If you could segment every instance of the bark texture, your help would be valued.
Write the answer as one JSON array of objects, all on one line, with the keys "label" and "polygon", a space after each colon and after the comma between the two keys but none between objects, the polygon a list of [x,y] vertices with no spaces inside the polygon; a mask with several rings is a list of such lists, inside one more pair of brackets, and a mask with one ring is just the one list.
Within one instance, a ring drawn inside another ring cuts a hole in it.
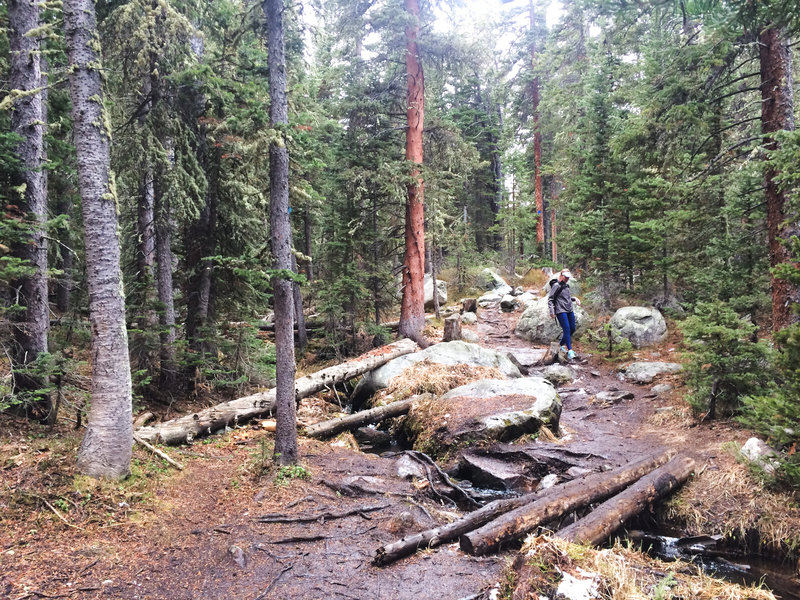
[{"label": "bark texture", "polygon": [[[540,247],[544,242],[544,208],[541,166],[541,133],[539,107],[540,99],[539,78],[534,76],[531,87],[533,126],[534,160],[534,192],[537,215],[537,243]],[[530,13],[530,25],[532,40],[536,33],[537,22],[533,1],[531,0],[529,7]],[[536,49],[535,42],[531,42],[531,55],[532,67],[535,71],[537,64]]]},{"label": "bark texture", "polygon": [[[784,31],[775,27],[769,27],[760,33],[759,38],[762,102],[761,125],[766,150],[778,149],[778,143],[771,134],[781,130],[794,130],[793,101],[792,53]],[[770,267],[774,267],[791,259],[784,242],[794,235],[800,235],[800,224],[795,217],[787,219],[786,208],[787,198],[785,193],[779,189],[778,172],[768,160],[765,170],[765,188]],[[772,320],[773,332],[783,329],[798,317],[792,313],[791,305],[800,301],[800,289],[789,281],[772,278]]]},{"label": "bark texture", "polygon": [[[189,441],[200,435],[211,433],[223,427],[274,411],[276,409],[277,397],[276,389],[267,391],[220,404],[205,410],[151,427],[144,427],[137,429],[137,435],[148,442],[159,441],[168,444],[177,444]],[[376,368],[397,357],[414,352],[417,348],[414,342],[406,339],[374,350],[354,360],[322,370],[299,379],[293,383],[292,394],[292,407],[295,398],[300,399],[358,376]]]},{"label": "bark texture", "polygon": [[156,212],[155,245],[157,264],[157,288],[160,307],[159,315],[160,335],[160,351],[159,384],[162,393],[168,393],[174,389],[177,381],[176,340],[176,319],[173,282],[172,223],[169,203],[166,199],[162,189],[158,186],[156,194]]},{"label": "bark texture", "polygon": [[418,50],[417,40],[419,29],[420,10],[418,0],[405,0],[406,11],[411,15],[412,23],[405,29],[407,82],[407,109],[406,160],[412,164],[411,177],[415,180],[408,185],[405,218],[405,248],[402,281],[401,313],[399,334],[422,343],[422,331],[425,325],[424,300],[425,239],[424,232],[424,183],[419,167],[423,162],[424,94],[424,74]]},{"label": "bark texture", "polygon": [[[293,328],[294,317],[292,281],[277,276],[273,280],[275,321],[276,371],[276,399],[277,403],[276,434],[274,452],[277,462],[284,465],[297,463],[298,457],[295,397],[294,389],[295,363]],[[272,249],[277,269],[292,271],[291,232],[289,216],[289,154],[284,143],[273,142],[270,146],[270,225]],[[274,128],[283,129],[288,125],[288,103],[286,93],[286,68],[283,21],[284,0],[264,0],[263,7],[267,21],[268,37],[270,105],[270,121]]]},{"label": "bark texture", "polygon": [[642,478],[624,491],[608,500],[593,510],[589,515],[558,532],[557,537],[573,542],[591,546],[600,544],[604,541],[626,521],[646,509],[656,501],[668,495],[687,480],[693,472],[695,465],[694,460],[686,456],[674,457],[670,462]]},{"label": "bark texture", "polygon": [[63,5],[65,33],[70,66],[69,73],[79,184],[85,230],[87,280],[92,338],[91,344],[92,366],[91,405],[88,417],[87,430],[78,452],[78,468],[82,473],[96,477],[120,478],[129,475],[133,440],[132,421],[131,380],[125,321],[125,310],[120,267],[120,248],[117,233],[117,199],[109,167],[110,151],[110,131],[104,114],[100,48],[96,30],[96,17],[93,0],[66,0]]},{"label": "bark texture", "polygon": [[352,430],[367,424],[376,423],[386,419],[403,415],[408,413],[416,397],[412,397],[405,400],[394,402],[387,405],[364,411],[316,424],[307,428],[305,432],[308,437],[321,438],[331,437],[345,431]]},{"label": "bark texture", "polygon": [[607,475],[600,481],[593,481],[591,486],[583,480],[575,480],[562,486],[551,494],[509,512],[479,529],[460,537],[460,546],[462,550],[471,554],[484,555],[499,549],[502,544],[520,539],[541,525],[600,499],[612,496],[668,460],[668,453],[660,453],[622,467]]},{"label": "bark texture", "polygon": [[[44,135],[46,117],[40,53],[41,45],[39,37],[27,35],[40,26],[40,4],[29,0],[12,0],[8,5],[10,60],[9,84],[12,89],[22,93],[13,103],[11,115],[11,130],[21,138],[16,148],[21,167],[15,182],[23,191],[18,201],[19,217],[29,224],[30,232],[12,246],[12,256],[24,260],[32,270],[31,274],[12,283],[15,303],[26,308],[15,317],[13,326],[15,343],[13,355],[14,383],[18,391],[40,389],[48,384],[45,378],[16,372],[16,368],[23,368],[48,350],[49,315],[47,281],[47,242],[44,234],[47,206]],[[46,421],[55,417],[50,395],[22,408],[32,416]]]}]

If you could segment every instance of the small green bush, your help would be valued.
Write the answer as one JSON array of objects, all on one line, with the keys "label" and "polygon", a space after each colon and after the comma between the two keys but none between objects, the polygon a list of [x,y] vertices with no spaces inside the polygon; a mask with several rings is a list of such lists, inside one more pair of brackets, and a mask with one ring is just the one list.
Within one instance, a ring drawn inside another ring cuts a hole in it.
[{"label": "small green bush", "polygon": [[741,399],[762,389],[761,381],[769,380],[770,360],[770,348],[765,342],[751,340],[757,328],[747,319],[741,317],[727,304],[716,301],[698,304],[693,315],[687,318],[681,326],[689,351],[686,367],[687,383],[691,391],[688,400],[696,414],[708,411],[709,418],[715,418],[717,409],[723,414],[732,415],[739,411]]}]

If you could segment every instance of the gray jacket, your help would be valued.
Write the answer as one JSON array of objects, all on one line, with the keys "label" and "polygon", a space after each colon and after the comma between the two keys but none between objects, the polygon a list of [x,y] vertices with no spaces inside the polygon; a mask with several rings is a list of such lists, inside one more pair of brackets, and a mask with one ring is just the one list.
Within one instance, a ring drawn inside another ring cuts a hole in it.
[{"label": "gray jacket", "polygon": [[[573,306],[570,288],[568,283],[558,282],[552,286],[548,294],[548,306],[551,315],[573,312]],[[563,288],[556,298],[554,300],[554,294],[559,287]]]}]

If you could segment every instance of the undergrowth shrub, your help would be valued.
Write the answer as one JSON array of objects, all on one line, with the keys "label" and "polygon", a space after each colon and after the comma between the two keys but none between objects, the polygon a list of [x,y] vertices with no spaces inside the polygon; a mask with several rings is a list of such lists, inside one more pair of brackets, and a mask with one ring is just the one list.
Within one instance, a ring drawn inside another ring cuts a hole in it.
[{"label": "undergrowth shrub", "polygon": [[695,413],[707,412],[709,418],[714,418],[718,409],[723,415],[731,415],[737,412],[743,397],[758,392],[770,369],[770,349],[765,342],[751,340],[758,326],[741,317],[727,304],[716,301],[698,304],[693,315],[687,318],[681,326],[688,349],[688,360],[686,364],[687,383],[691,391],[687,399]]}]

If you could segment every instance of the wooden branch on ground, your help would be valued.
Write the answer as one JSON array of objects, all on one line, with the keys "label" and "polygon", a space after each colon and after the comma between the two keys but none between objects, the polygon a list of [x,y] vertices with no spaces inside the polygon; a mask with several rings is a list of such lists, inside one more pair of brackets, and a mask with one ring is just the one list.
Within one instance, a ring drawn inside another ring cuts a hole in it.
[{"label": "wooden branch on ground", "polygon": [[177,462],[170,457],[164,452],[148,443],[148,442],[140,438],[138,435],[134,434],[134,441],[138,443],[155,454],[180,471],[184,469],[183,465]]},{"label": "wooden branch on ground", "polygon": [[542,500],[582,488],[595,488],[627,472],[631,472],[630,478],[646,470],[651,470],[666,462],[668,456],[664,454],[657,454],[608,472],[591,474],[559,486],[513,498],[496,500],[452,523],[427,530],[378,548],[373,563],[377,565],[385,565],[411,554],[420,548],[433,547],[450,541],[491,522],[504,514],[538,500]]},{"label": "wooden branch on ground", "polygon": [[274,513],[263,515],[257,518],[257,521],[263,523],[295,523],[304,522],[325,521],[342,518],[354,515],[363,515],[364,513],[377,511],[389,507],[390,503],[382,503],[384,504],[361,506],[340,511],[328,511],[307,515],[287,515],[279,513]]},{"label": "wooden branch on ground", "polygon": [[545,497],[511,511],[478,529],[460,537],[460,546],[462,550],[471,554],[483,555],[497,550],[502,544],[517,540],[535,530],[538,526],[591,503],[614,495],[667,461],[670,455],[665,452],[641,460],[605,474],[608,478],[588,486],[583,479],[571,481]]},{"label": "wooden branch on ground", "polygon": [[306,436],[314,438],[322,438],[331,437],[348,430],[352,430],[365,425],[407,414],[418,396],[414,396],[405,400],[398,401],[379,407],[323,422],[307,427],[305,431]]},{"label": "wooden branch on ground", "polygon": [[[142,439],[149,442],[160,441],[167,444],[174,445],[190,441],[196,437],[208,434],[232,424],[240,423],[261,415],[273,412],[275,407],[275,389],[226,402],[204,410],[153,426],[138,428],[135,433]],[[300,378],[295,381],[296,398],[301,399],[372,370],[395,358],[416,351],[416,345],[412,340],[404,339],[374,350],[353,360],[334,366]]]},{"label": "wooden branch on ground", "polygon": [[[403,453],[416,461],[424,467],[426,471],[426,475],[432,491],[439,499],[447,499],[453,502],[462,509],[474,509],[480,506],[475,499],[470,496],[464,489],[454,483],[451,479],[427,454],[418,451],[408,450]],[[450,493],[438,491],[435,486],[431,472],[432,468],[445,486],[451,490]]]},{"label": "wooden branch on ground", "polygon": [[674,457],[670,462],[642,478],[630,487],[594,509],[590,514],[556,533],[557,537],[576,543],[592,546],[602,543],[627,520],[641,512],[658,500],[670,494],[690,477],[695,467],[694,459],[684,456]]}]

